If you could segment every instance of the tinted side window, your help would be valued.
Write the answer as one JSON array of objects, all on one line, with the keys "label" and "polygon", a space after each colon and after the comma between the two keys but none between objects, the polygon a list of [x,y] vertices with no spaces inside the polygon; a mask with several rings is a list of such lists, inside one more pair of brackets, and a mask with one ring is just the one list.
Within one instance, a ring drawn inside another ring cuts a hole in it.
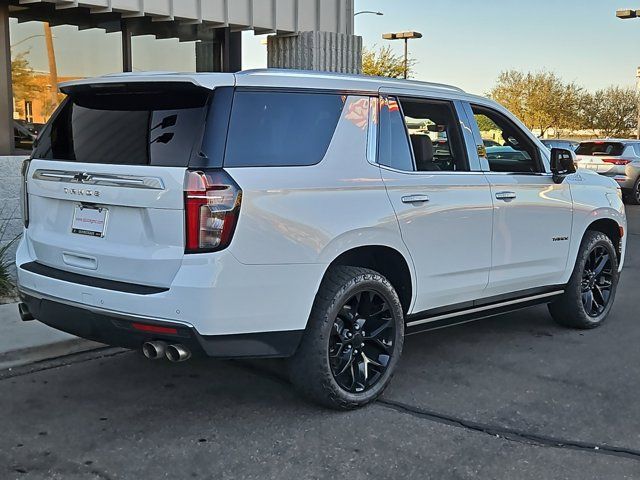
[{"label": "tinted side window", "polygon": [[298,93],[255,91],[237,91],[234,98],[227,140],[227,145],[224,165],[230,167],[267,166],[304,166],[318,164],[325,155],[341,115],[344,105],[343,96],[334,94]]},{"label": "tinted side window", "polygon": [[637,144],[633,144],[633,146],[636,156],[639,156],[640,158],[640,144],[636,143]]},{"label": "tinted side window", "polygon": [[538,148],[519,127],[502,114],[486,107],[472,105],[474,116],[483,139],[491,140],[497,142],[497,146],[486,147],[486,157],[489,163],[490,171],[508,173],[537,173],[542,171]]},{"label": "tinted side window", "polygon": [[408,138],[405,122],[397,99],[393,97],[384,97],[380,99],[380,124],[378,154],[378,163],[390,167],[400,170],[409,171],[414,171],[414,165]]}]

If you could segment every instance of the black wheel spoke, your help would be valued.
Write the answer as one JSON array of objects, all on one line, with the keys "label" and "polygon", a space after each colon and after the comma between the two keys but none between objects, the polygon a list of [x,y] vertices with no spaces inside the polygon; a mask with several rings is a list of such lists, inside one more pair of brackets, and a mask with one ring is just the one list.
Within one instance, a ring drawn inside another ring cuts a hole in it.
[{"label": "black wheel spoke", "polygon": [[600,275],[609,261],[609,255],[607,254],[603,254],[598,258],[596,266],[594,270],[595,275]]},{"label": "black wheel spoke", "polygon": [[343,366],[335,375],[337,377],[342,375],[343,374],[353,365],[354,361],[354,357],[350,356],[349,357],[346,361]]},{"label": "black wheel spoke", "polygon": [[382,341],[380,339],[374,338],[369,338],[365,340],[365,344],[369,345],[373,345],[387,354],[392,350],[392,345],[387,345]]},{"label": "black wheel spoke", "polygon": [[355,373],[354,377],[355,383],[355,390],[358,392],[363,391],[367,388],[368,371],[368,367],[366,361],[359,361],[354,369]]}]

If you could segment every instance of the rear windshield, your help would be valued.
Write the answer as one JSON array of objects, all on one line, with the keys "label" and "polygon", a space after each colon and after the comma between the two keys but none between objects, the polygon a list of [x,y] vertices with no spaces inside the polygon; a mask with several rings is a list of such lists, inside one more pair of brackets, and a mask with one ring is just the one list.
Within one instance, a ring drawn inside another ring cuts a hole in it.
[{"label": "rear windshield", "polygon": [[624,148],[624,144],[617,142],[584,142],[579,145],[575,152],[577,155],[596,156],[604,155],[615,156],[619,156],[623,154]]},{"label": "rear windshield", "polygon": [[318,164],[325,155],[338,123],[344,104],[344,99],[340,94],[275,92],[257,91],[236,91],[229,127],[224,165],[230,167],[265,166],[302,166]]},{"label": "rear windshield", "polygon": [[160,83],[156,84],[126,85],[104,87],[85,87],[72,91],[43,132],[33,153],[33,158],[92,163],[138,165],[177,166],[187,166],[196,146],[202,138],[207,106],[211,91],[189,85],[173,83]]}]

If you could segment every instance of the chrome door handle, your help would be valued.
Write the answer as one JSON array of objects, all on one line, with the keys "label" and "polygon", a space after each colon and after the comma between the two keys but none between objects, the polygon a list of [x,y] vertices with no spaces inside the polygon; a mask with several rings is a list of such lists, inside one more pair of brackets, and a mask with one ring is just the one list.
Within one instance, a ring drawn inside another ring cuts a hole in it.
[{"label": "chrome door handle", "polygon": [[505,191],[501,192],[497,192],[495,195],[496,199],[501,200],[511,200],[516,198],[517,196],[515,192],[508,191]]},{"label": "chrome door handle", "polygon": [[402,198],[402,202],[407,204],[418,203],[423,203],[431,201],[427,195],[415,194],[416,195],[403,196]]}]

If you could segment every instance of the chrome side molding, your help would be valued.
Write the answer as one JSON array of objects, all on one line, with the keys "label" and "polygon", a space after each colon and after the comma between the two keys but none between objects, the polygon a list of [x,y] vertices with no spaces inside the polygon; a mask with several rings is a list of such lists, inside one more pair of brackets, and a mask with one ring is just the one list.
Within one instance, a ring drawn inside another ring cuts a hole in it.
[{"label": "chrome side molding", "polygon": [[158,190],[165,190],[165,185],[161,178],[155,177],[128,175],[118,175],[94,173],[78,171],[68,171],[37,169],[33,174],[33,178],[37,180],[101,186],[111,186],[129,188],[134,188]]}]

